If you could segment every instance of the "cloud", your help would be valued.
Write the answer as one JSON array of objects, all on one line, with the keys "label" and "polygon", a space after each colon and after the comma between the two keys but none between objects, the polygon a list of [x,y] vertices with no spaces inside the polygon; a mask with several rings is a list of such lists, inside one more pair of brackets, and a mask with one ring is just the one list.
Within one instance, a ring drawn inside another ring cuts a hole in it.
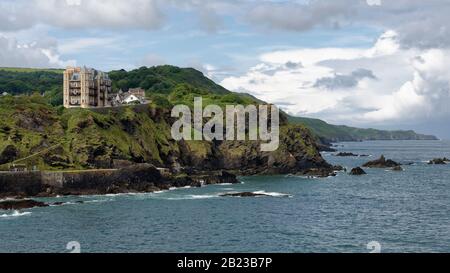
[{"label": "cloud", "polygon": [[40,24],[63,28],[80,28],[93,29],[97,28],[118,29],[130,28],[153,29],[158,28],[162,23],[164,19],[156,0],[128,0],[126,1],[118,0],[17,0],[13,1],[9,0],[5,0],[0,3],[0,8],[3,12],[4,16],[0,16],[0,30],[9,31],[24,29]]},{"label": "cloud", "polygon": [[325,77],[317,79],[313,87],[332,89],[349,88],[356,87],[360,80],[366,79],[376,79],[376,78],[371,70],[360,68],[348,75],[344,75],[336,74],[332,77]]},{"label": "cloud", "polygon": [[385,106],[377,110],[366,113],[364,117],[370,120],[378,121],[389,119],[399,119],[406,115],[410,118],[416,119],[450,117],[450,108],[448,107],[450,102],[450,72],[448,69],[448,64],[450,60],[450,51],[446,50],[433,49],[425,52],[413,60],[412,65],[414,70],[413,79],[404,83],[400,89],[392,94],[391,98],[386,102]]},{"label": "cloud", "polygon": [[[438,117],[450,117],[450,73],[447,67],[450,62],[450,50],[442,49],[407,49],[399,46],[399,38],[395,31],[386,31],[371,48],[305,48],[272,52],[259,55],[259,63],[240,76],[227,77],[221,83],[228,89],[248,92],[267,102],[289,102],[289,104],[280,104],[281,108],[294,115],[304,115],[322,118],[335,123],[367,126],[368,124],[377,125],[402,124],[422,122]],[[302,66],[292,69],[279,69],[288,62],[301,62]],[[277,71],[274,73],[265,73],[268,71]]]},{"label": "cloud", "polygon": [[310,3],[286,2],[279,2],[265,1],[250,8],[247,15],[248,20],[255,24],[281,29],[297,31],[306,31],[320,25],[324,25],[330,27],[338,27],[345,19],[347,17],[351,16],[354,11],[354,5],[349,4],[352,2],[354,3],[358,1],[334,0],[336,1],[311,1]]},{"label": "cloud", "polygon": [[73,65],[76,61],[65,61],[61,60],[57,47],[56,41],[52,40],[43,40],[26,44],[21,44],[14,38],[10,38],[0,35],[0,65],[4,67],[22,67],[45,68],[54,68],[63,67],[67,65]]},{"label": "cloud", "polygon": [[430,0],[425,2],[421,0],[402,0],[392,1],[370,0],[337,0],[331,1],[317,0],[308,2],[286,1],[282,2],[264,1],[248,6],[245,17],[251,23],[257,26],[263,26],[271,28],[292,31],[307,31],[318,27],[337,28],[354,25],[395,30],[399,35],[400,44],[404,47],[433,48],[450,47],[450,20],[447,20],[447,16],[450,12],[450,6],[447,0]]},{"label": "cloud", "polygon": [[109,38],[91,37],[86,38],[73,38],[69,39],[61,40],[59,44],[59,51],[63,54],[72,54],[84,52],[93,48],[101,48],[110,47],[118,42],[118,39],[113,37]]},{"label": "cloud", "polygon": [[161,65],[163,65],[167,63],[165,59],[162,57],[158,55],[153,53],[148,53],[150,54],[145,55],[143,59],[142,60],[138,62],[138,66],[144,66],[151,67]]}]

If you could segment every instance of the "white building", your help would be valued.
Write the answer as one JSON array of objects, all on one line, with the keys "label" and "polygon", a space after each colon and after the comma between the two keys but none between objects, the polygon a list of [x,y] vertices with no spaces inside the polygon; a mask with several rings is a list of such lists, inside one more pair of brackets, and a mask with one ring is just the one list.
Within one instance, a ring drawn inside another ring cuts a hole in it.
[{"label": "white building", "polygon": [[142,103],[141,99],[136,96],[132,94],[128,94],[128,96],[127,94],[123,101],[124,104],[138,104]]}]

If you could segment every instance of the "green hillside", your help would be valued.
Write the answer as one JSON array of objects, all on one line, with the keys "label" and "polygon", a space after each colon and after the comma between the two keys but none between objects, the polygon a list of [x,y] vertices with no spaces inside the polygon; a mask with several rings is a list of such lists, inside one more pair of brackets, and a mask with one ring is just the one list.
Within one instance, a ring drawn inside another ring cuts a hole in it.
[{"label": "green hillside", "polygon": [[[118,168],[135,163],[149,163],[166,168],[189,168],[195,170],[228,170],[243,174],[267,174],[290,173],[326,175],[333,171],[321,156],[316,146],[315,139],[304,126],[283,123],[280,129],[280,148],[273,152],[259,152],[260,142],[250,141],[174,141],[171,136],[171,125],[175,119],[170,117],[170,110],[157,104],[95,109],[68,109],[52,106],[41,95],[29,95],[0,97],[0,170],[6,170],[10,164],[22,164],[30,168],[34,166],[42,170],[71,170],[99,168]],[[181,91],[181,86],[170,93],[168,103],[175,103],[180,98],[176,95]],[[212,98],[214,94],[204,94]],[[173,96],[176,100],[170,101]]]},{"label": "green hillside", "polygon": [[382,140],[436,140],[438,139],[434,136],[419,134],[413,131],[400,131],[402,130],[391,131],[372,129],[364,129],[340,125],[332,125],[318,119],[298,117],[289,117],[290,122],[298,124],[303,124],[312,130],[312,132],[326,142],[355,141]]},{"label": "green hillside", "polygon": [[132,88],[140,87],[146,90],[150,93],[159,93],[168,94],[179,84],[188,84],[202,90],[207,90],[212,93],[219,94],[227,94],[231,92],[221,86],[216,84],[211,80],[204,76],[201,72],[191,68],[181,68],[168,65],[152,67],[149,68],[143,67],[128,72],[123,70],[109,72],[109,76],[113,81],[113,89],[116,90],[120,89],[125,90]]}]

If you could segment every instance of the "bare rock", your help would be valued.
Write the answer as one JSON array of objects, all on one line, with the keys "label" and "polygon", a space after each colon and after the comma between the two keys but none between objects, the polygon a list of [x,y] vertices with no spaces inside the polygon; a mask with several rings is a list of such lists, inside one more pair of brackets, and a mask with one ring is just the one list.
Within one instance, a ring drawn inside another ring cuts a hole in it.
[{"label": "bare rock", "polygon": [[387,160],[383,155],[378,159],[373,161],[367,162],[367,163],[363,165],[363,167],[374,168],[391,168],[399,166],[401,166],[401,164],[389,159]]},{"label": "bare rock", "polygon": [[49,205],[44,203],[29,199],[25,199],[21,200],[9,200],[0,202],[0,209],[3,210],[18,210],[31,208],[38,207],[46,207]]},{"label": "bare rock", "polygon": [[358,167],[353,169],[352,169],[350,173],[350,175],[365,175],[366,173],[362,168]]}]

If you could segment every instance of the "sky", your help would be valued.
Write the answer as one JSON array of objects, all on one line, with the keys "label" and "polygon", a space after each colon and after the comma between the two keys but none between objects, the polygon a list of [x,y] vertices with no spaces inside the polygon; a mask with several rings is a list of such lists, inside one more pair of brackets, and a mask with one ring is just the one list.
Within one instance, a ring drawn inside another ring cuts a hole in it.
[{"label": "sky", "polygon": [[292,115],[320,118],[334,124],[342,124],[368,128],[393,129],[413,129],[422,133],[434,134],[441,138],[450,139],[450,19],[450,0],[290,0],[86,0],[0,0],[0,67],[16,67],[57,68],[72,65],[84,65],[106,71],[167,64],[197,68],[208,77],[232,91],[248,93],[268,102],[274,103]]}]

